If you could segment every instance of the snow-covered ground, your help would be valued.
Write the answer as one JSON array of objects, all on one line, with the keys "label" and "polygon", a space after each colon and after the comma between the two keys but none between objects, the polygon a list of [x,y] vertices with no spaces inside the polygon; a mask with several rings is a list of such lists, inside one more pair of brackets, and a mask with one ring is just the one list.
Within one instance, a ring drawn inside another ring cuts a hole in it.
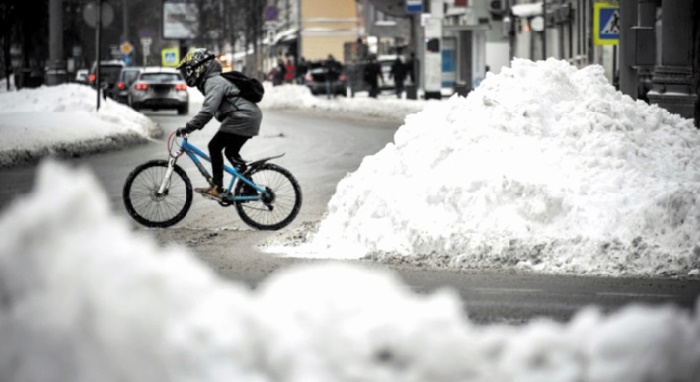
[{"label": "snow-covered ground", "polygon": [[163,248],[143,233],[134,232],[124,217],[113,215],[107,198],[91,174],[46,160],[40,165],[34,192],[14,202],[0,218],[0,379],[4,381],[170,381],[307,382],[311,381],[416,382],[568,381],[625,382],[667,381],[692,382],[700,380],[700,307],[690,314],[670,306],[659,307],[631,306],[608,317],[594,308],[585,309],[566,324],[540,320],[521,326],[478,326],[470,322],[456,294],[447,289],[430,294],[415,294],[393,274],[337,263],[299,266],[278,271],[255,290],[223,280],[182,247]]},{"label": "snow-covered ground", "polygon": [[[93,175],[46,160],[40,166],[34,191],[7,207],[0,218],[0,380],[12,381],[339,381],[700,381],[700,305],[691,314],[673,307],[630,306],[608,317],[592,307],[580,312],[567,324],[539,320],[520,327],[474,325],[465,315],[459,299],[450,289],[427,295],[413,293],[396,275],[337,263],[281,269],[255,290],[222,280],[182,247],[161,248],[144,233],[134,232],[124,218],[112,215],[108,200]],[[318,230],[304,246],[282,246],[290,255],[340,258],[362,256],[389,261],[400,258],[454,267],[515,267],[539,271],[611,274],[697,274],[698,262],[698,135],[691,122],[615,92],[596,65],[579,71],[560,61],[535,62],[517,60],[498,75],[491,75],[466,99],[457,97],[441,102],[315,98],[297,86],[270,88],[262,107],[299,107],[379,113],[410,113],[391,145],[364,160],[360,168],[342,181]],[[64,85],[63,94],[75,90],[74,97],[53,96],[49,106],[22,109],[28,103],[45,103],[51,88],[0,94],[1,108],[12,102],[15,113],[4,120],[0,132],[18,148],[29,145],[12,125],[39,124],[30,121],[37,109],[60,121],[44,134],[48,143],[69,135],[79,143],[81,134],[70,135],[64,131],[87,120],[104,121],[111,105],[96,114],[76,99],[93,100],[88,88]],[[109,126],[126,126],[145,137],[148,123],[119,106]]]},{"label": "snow-covered ground", "polygon": [[47,156],[71,156],[85,153],[98,152],[128,144],[137,143],[162,134],[160,127],[148,118],[126,106],[110,100],[102,100],[100,111],[96,112],[96,92],[88,86],[69,84],[7,92],[3,82],[0,86],[0,161],[0,168],[38,160]]}]

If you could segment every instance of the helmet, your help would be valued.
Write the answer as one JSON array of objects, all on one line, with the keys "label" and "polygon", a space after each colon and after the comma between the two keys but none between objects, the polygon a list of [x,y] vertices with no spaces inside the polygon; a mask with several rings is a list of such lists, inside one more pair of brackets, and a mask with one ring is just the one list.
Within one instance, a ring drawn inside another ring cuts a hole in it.
[{"label": "helmet", "polygon": [[203,47],[198,49],[195,49],[188,52],[177,68],[182,74],[185,79],[186,84],[191,87],[196,86],[199,82],[206,69],[204,64],[214,59],[215,55]]}]

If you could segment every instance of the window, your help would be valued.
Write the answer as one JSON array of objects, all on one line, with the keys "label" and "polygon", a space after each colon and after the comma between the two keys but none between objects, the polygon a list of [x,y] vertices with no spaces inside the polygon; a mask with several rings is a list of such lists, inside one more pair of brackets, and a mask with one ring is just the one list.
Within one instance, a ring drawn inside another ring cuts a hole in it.
[{"label": "window", "polygon": [[168,82],[175,82],[182,81],[181,76],[176,73],[143,73],[140,78],[142,81],[167,83]]}]

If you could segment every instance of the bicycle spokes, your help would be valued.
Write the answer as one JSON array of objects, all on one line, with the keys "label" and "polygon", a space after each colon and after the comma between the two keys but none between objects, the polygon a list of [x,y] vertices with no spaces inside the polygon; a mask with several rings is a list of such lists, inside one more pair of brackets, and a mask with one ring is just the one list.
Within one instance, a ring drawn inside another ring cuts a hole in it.
[{"label": "bicycle spokes", "polygon": [[190,182],[183,170],[178,166],[172,166],[166,161],[151,161],[135,169],[128,177],[124,187],[123,196],[124,202],[128,212],[138,222],[149,227],[168,227],[180,221],[185,215],[190,206],[192,198],[192,191]]},{"label": "bicycle spokes", "polygon": [[[262,229],[278,229],[290,223],[297,216],[301,203],[301,190],[295,178],[284,168],[269,163],[250,171],[250,178],[254,183],[266,191],[259,194],[258,198],[251,200],[241,200],[236,202],[236,208],[243,221],[255,228]],[[244,182],[240,182],[236,187],[236,195],[246,195],[246,188],[251,189]]]}]

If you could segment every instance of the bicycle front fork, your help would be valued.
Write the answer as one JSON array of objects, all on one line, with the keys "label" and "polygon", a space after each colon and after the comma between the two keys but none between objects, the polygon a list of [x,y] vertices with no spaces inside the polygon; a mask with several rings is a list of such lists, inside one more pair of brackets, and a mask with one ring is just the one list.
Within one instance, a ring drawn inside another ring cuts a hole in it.
[{"label": "bicycle front fork", "polygon": [[174,157],[169,158],[168,167],[166,173],[162,181],[158,191],[158,195],[163,195],[166,191],[176,163],[176,158]]}]

